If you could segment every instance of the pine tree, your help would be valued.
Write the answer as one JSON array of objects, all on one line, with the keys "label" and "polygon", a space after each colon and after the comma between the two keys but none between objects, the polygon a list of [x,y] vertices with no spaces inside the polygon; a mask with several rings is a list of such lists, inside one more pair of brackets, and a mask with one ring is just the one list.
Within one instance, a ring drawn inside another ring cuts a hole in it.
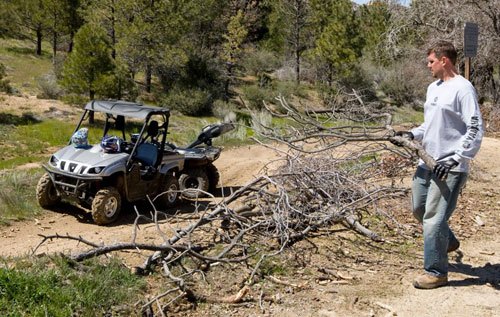
[{"label": "pine tree", "polygon": [[339,78],[349,75],[354,64],[362,54],[362,50],[364,46],[364,40],[360,33],[359,22],[353,9],[353,4],[348,0],[311,0],[312,14],[312,21],[315,31],[315,46],[310,52],[320,65],[324,65],[326,81],[331,84],[336,77]]},{"label": "pine tree", "polygon": [[53,63],[55,64],[56,55],[60,36],[68,32],[69,28],[66,22],[69,20],[68,12],[69,12],[66,0],[42,0],[45,13],[44,12],[43,26],[45,30],[51,33],[52,50],[53,58]]},{"label": "pine tree", "polygon": [[227,27],[227,33],[223,36],[225,40],[222,46],[222,58],[226,64],[227,70],[227,78],[225,88],[225,92],[226,96],[229,95],[229,88],[230,82],[234,74],[233,73],[234,66],[235,66],[242,51],[242,45],[244,42],[248,33],[248,31],[243,24],[243,20],[244,16],[242,11],[238,9],[238,11],[235,15],[231,17],[230,21]]},{"label": "pine tree", "polygon": [[391,21],[391,13],[389,9],[389,5],[384,0],[375,0],[366,5],[361,6],[359,10],[360,24],[360,31],[366,42],[364,50],[364,54],[366,54],[373,60],[381,64],[386,64],[392,60],[386,55],[386,51],[383,46],[387,43],[385,40],[387,36]]},{"label": "pine tree", "polygon": [[0,14],[0,18],[7,20],[0,27],[1,28],[6,29],[2,32],[8,33],[12,37],[31,40],[36,46],[35,51],[36,55],[42,55],[43,24],[45,11],[42,0],[18,0],[16,1],[5,1],[1,5]]},{"label": "pine tree", "polygon": [[300,77],[302,58],[303,53],[311,46],[310,13],[309,0],[277,0],[275,1],[270,1],[272,12],[269,17],[269,22],[270,36],[267,41],[271,46],[284,54],[292,56],[295,68],[295,81],[300,84]]},{"label": "pine tree", "polygon": [[109,76],[114,67],[110,52],[111,52],[110,46],[104,31],[101,27],[86,24],[79,30],[75,36],[75,42],[73,51],[69,55],[63,66],[61,85],[70,92],[88,95],[90,99],[94,99],[97,91],[100,87],[105,76]]}]

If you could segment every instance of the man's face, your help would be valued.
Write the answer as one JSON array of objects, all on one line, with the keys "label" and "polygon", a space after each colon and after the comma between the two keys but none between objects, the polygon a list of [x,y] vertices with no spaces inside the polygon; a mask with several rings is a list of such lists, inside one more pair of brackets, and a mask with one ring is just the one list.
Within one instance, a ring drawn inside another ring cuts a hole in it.
[{"label": "man's face", "polygon": [[442,79],[444,71],[445,56],[444,58],[444,56],[440,58],[437,57],[434,52],[431,52],[427,57],[427,66],[431,72],[432,76],[436,78]]}]

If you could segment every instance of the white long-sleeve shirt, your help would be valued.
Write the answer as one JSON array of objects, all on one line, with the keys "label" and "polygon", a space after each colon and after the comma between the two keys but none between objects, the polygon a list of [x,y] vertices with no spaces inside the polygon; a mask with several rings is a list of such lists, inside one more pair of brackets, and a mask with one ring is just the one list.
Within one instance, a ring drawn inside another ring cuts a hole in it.
[{"label": "white long-sleeve shirt", "polygon": [[[444,161],[451,157],[460,164],[451,171],[467,172],[469,168],[469,162],[479,150],[483,135],[483,125],[475,89],[469,81],[460,75],[446,81],[438,80],[429,85],[427,90],[426,101],[424,105],[424,123],[412,130],[415,140],[421,141],[424,148],[436,161]],[[421,159],[419,165],[425,168],[429,169]]]}]

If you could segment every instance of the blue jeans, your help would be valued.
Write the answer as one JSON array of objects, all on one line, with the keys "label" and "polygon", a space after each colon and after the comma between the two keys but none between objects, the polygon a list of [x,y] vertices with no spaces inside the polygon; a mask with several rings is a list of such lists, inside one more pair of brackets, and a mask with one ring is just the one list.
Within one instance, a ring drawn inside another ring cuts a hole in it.
[{"label": "blue jeans", "polygon": [[418,221],[423,224],[424,248],[424,268],[426,272],[434,276],[442,277],[447,276],[448,270],[448,259],[447,252],[448,244],[457,240],[455,236],[448,225],[448,221],[456,206],[459,193],[467,178],[467,173],[461,172],[450,172],[446,180],[442,181],[437,179],[430,170],[418,167],[413,179],[412,190],[412,200],[413,214]]}]

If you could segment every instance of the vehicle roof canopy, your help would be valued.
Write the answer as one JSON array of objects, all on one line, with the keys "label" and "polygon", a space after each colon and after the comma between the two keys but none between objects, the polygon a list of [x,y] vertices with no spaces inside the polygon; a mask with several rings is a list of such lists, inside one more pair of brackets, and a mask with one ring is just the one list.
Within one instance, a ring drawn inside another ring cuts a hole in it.
[{"label": "vehicle roof canopy", "polygon": [[169,109],[152,106],[147,106],[140,104],[131,102],[116,100],[103,101],[99,100],[94,100],[87,103],[85,107],[86,110],[90,110],[98,112],[102,112],[114,115],[119,115],[127,117],[132,117],[142,119],[144,119],[154,114],[164,114],[168,117],[170,112]]}]

